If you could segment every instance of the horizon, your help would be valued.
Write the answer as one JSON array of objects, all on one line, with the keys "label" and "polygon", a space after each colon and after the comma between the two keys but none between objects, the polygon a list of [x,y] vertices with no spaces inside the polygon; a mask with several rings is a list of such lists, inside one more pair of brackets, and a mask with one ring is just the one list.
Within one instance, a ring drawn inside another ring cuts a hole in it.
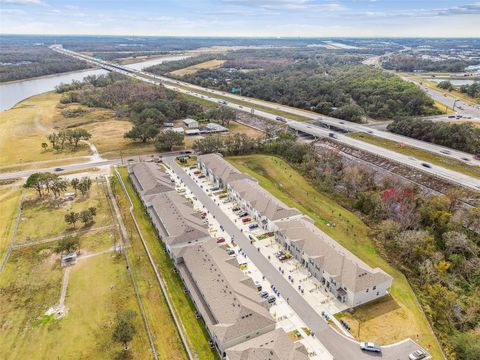
[{"label": "horizon", "polygon": [[[127,0],[113,6],[113,1],[4,0],[0,0],[0,35],[27,35],[128,36],[210,37],[247,38],[334,38],[340,37],[363,38],[477,38],[480,33],[480,1],[443,0],[418,2],[413,0],[397,1],[367,0],[215,0],[180,1],[165,0],[160,3],[150,0],[131,1]],[[131,29],[131,33],[125,33],[126,28]]]}]

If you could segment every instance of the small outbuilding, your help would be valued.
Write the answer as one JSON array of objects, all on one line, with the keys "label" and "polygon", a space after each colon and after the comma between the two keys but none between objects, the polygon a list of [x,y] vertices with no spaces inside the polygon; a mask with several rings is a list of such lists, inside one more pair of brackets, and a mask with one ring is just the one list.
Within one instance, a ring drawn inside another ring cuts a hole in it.
[{"label": "small outbuilding", "polygon": [[72,252],[61,256],[61,266],[63,267],[70,266],[75,264],[77,260],[77,254],[76,252]]},{"label": "small outbuilding", "polygon": [[198,121],[195,120],[190,118],[187,118],[183,120],[183,122],[186,128],[193,129],[195,129],[199,127],[199,125]]},{"label": "small outbuilding", "polygon": [[171,131],[178,133],[184,134],[184,129],[180,127],[175,127],[168,130]]},{"label": "small outbuilding", "polygon": [[193,136],[198,135],[200,134],[200,130],[198,129],[186,129],[185,131],[185,135],[189,136]]}]

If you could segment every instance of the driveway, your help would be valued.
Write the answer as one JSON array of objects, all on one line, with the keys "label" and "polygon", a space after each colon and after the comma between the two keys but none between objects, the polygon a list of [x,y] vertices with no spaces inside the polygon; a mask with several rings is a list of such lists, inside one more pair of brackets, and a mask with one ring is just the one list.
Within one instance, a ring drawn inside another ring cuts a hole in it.
[{"label": "driveway", "polygon": [[204,206],[219,222],[255,265],[263,274],[280,292],[283,298],[287,299],[290,306],[315,334],[315,335],[332,355],[336,360],[350,360],[377,359],[401,360],[408,359],[408,354],[421,347],[409,338],[397,344],[382,347],[382,354],[365,353],[360,350],[358,342],[341,335],[331,328],[315,310],[291,285],[282,275],[261,253],[257,248],[252,245],[247,237],[195,182],[175,161],[175,157],[167,157],[162,159],[177,175]]}]

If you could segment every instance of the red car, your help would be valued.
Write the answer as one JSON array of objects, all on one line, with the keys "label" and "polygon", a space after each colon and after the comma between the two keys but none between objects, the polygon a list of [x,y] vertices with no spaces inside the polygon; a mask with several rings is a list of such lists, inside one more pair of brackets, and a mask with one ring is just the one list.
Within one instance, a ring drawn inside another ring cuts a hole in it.
[{"label": "red car", "polygon": [[252,221],[251,220],[251,218],[247,217],[243,218],[242,217],[242,222],[245,223]]},{"label": "red car", "polygon": [[224,241],[226,240],[222,237],[217,238],[217,241],[216,241],[218,244],[226,242]]}]

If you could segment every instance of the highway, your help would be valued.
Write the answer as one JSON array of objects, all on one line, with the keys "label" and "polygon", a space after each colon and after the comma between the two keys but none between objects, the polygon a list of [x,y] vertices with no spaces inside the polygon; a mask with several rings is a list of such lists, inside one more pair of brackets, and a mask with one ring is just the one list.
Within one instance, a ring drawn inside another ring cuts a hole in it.
[{"label": "highway", "polygon": [[382,346],[382,354],[367,353],[361,350],[358,342],[342,335],[329,326],[326,322],[280,273],[257,249],[240,229],[233,222],[193,180],[175,161],[175,157],[163,157],[164,161],[176,174],[206,208],[235,240],[250,259],[268,280],[278,288],[284,298],[289,298],[288,303],[309,327],[335,360],[368,360],[377,359],[400,360],[408,359],[408,355],[421,347],[411,339],[407,339],[392,345]]},{"label": "highway", "polygon": [[[414,147],[429,151],[473,165],[480,166],[480,160],[476,160],[473,155],[459,151],[380,130],[374,130],[367,126],[321,115],[311,112],[282,105],[205,88],[180,81],[173,80],[169,78],[152,74],[96,59],[64,49],[59,46],[51,46],[52,50],[83,60],[108,70],[118,72],[131,77],[154,84],[161,84],[171,90],[197,97],[227,106],[236,110],[251,113],[269,119],[277,121],[278,115],[266,111],[254,109],[255,105],[299,115],[345,131],[358,131],[368,133],[375,136],[395,141]],[[335,141],[378,155],[411,167],[455,184],[475,190],[480,190],[480,180],[476,178],[445,168],[426,163],[416,158],[403,155],[393,151],[345,136],[339,133],[335,133]],[[283,117],[284,122],[292,129],[306,133],[316,137],[327,137],[331,131],[313,125],[309,123],[297,121]],[[252,104],[252,108],[226,101],[219,96]]]}]

